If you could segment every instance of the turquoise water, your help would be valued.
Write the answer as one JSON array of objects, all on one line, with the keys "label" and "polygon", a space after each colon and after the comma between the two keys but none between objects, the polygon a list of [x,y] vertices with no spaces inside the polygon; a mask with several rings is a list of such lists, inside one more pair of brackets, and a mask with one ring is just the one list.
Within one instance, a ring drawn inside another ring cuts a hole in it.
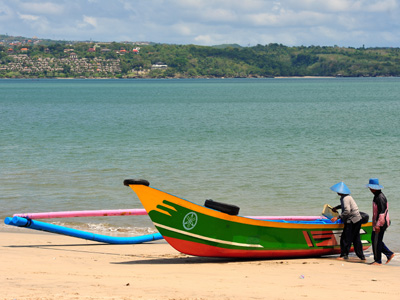
[{"label": "turquoise water", "polygon": [[[155,187],[200,204],[209,199],[239,205],[241,215],[319,215],[325,202],[334,205],[339,203],[338,196],[328,188],[342,180],[348,185],[361,210],[371,214],[372,194],[364,187],[370,177],[379,177],[390,203],[390,211],[393,223],[385,239],[388,245],[400,252],[400,203],[399,164],[400,156],[400,78],[331,78],[327,79],[253,79],[169,80],[0,80],[0,215],[2,219],[15,213],[72,210],[141,208],[141,204],[131,189],[122,185],[123,180],[129,178],[145,178]],[[153,227],[147,216],[133,216],[85,219],[62,219],[63,223],[121,234]]]}]

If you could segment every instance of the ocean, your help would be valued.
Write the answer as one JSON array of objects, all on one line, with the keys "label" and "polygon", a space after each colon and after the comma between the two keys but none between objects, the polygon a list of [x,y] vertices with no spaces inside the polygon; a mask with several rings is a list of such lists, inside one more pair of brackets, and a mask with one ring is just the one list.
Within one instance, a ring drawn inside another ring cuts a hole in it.
[{"label": "ocean", "polygon": [[[372,215],[372,195],[365,186],[371,177],[378,177],[389,201],[392,224],[385,236],[385,243],[396,252],[400,252],[400,186],[399,182],[400,158],[400,78],[273,78],[267,79],[175,79],[93,80],[89,79],[55,80],[1,79],[0,84],[0,214],[1,220],[16,213],[82,210],[143,208],[132,190],[123,185],[123,179],[144,177],[152,186],[199,204],[210,199],[240,206],[240,215],[320,215],[324,204],[339,205],[339,197],[328,188],[340,181],[345,182],[361,210]],[[55,219],[44,221],[117,236],[123,236],[155,231],[147,215],[116,217]],[[0,230],[29,230],[8,227],[2,222]]]}]

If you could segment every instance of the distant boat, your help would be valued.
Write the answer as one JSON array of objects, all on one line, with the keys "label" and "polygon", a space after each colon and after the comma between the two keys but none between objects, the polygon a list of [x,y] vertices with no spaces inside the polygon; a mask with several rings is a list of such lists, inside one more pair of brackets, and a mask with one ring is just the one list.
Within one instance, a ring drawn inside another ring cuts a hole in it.
[{"label": "distant boat", "polygon": [[[268,220],[262,220],[249,217],[244,217],[236,215],[240,209],[236,206],[207,200],[205,206],[199,205],[151,187],[148,181],[144,180],[126,179],[123,184],[132,188],[137,195],[151,219],[157,229],[168,243],[177,250],[188,255],[211,257],[260,258],[280,258],[315,257],[340,253],[340,237],[344,225],[340,223],[333,223],[328,219],[324,217],[272,217]],[[372,223],[370,222],[362,225],[360,232],[364,250],[371,246]]]}]

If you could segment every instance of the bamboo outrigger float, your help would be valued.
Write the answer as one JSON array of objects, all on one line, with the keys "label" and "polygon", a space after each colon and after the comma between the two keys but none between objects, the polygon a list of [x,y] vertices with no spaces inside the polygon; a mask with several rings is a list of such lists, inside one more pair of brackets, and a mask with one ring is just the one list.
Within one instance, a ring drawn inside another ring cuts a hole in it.
[{"label": "bamboo outrigger float", "polygon": [[[340,253],[340,238],[343,228],[343,224],[337,222],[333,223],[327,218],[280,217],[263,220],[240,216],[236,215],[239,209],[235,206],[209,201],[204,206],[193,203],[151,187],[148,181],[144,180],[126,179],[123,184],[130,187],[137,195],[156,228],[168,243],[177,250],[183,253],[196,256],[218,257],[253,258],[280,258],[315,257]],[[360,234],[364,250],[371,246],[372,223],[370,222],[362,225]]]}]

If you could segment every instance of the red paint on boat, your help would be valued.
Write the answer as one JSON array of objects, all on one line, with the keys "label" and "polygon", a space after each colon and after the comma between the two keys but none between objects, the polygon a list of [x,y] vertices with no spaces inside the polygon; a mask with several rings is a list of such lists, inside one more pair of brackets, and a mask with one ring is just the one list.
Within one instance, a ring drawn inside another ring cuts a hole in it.
[{"label": "red paint on boat", "polygon": [[309,235],[307,231],[303,231],[303,234],[307,243],[307,244],[309,247],[313,247],[313,244],[311,240],[310,239]]},{"label": "red paint on boat", "polygon": [[226,257],[249,258],[278,258],[311,257],[316,257],[325,255],[340,254],[340,247],[334,249],[330,248],[324,249],[312,249],[278,250],[250,250],[230,249],[207,245],[200,243],[178,239],[170,237],[164,236],[165,240],[173,247],[177,250],[188,255],[211,257]]}]

